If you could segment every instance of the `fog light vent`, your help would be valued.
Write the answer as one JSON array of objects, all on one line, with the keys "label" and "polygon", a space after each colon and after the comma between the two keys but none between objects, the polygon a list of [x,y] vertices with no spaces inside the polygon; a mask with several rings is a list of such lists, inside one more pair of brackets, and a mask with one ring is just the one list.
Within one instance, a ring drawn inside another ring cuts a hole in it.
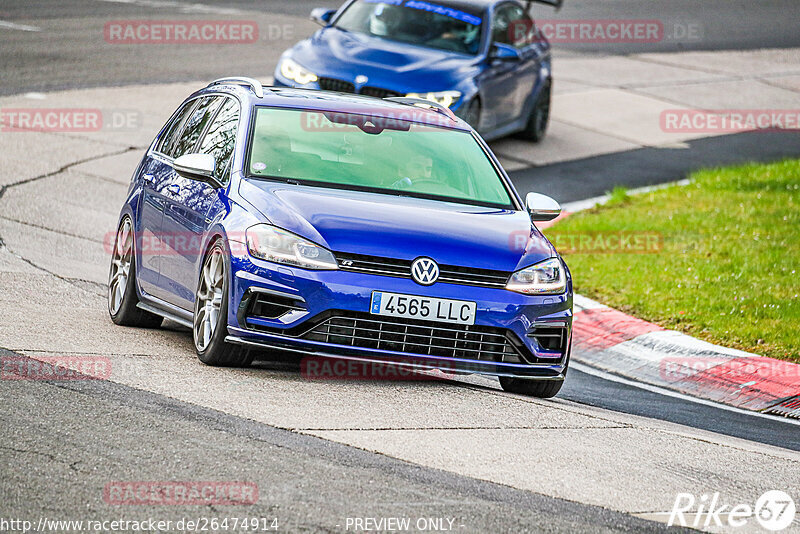
[{"label": "fog light vent", "polygon": [[294,298],[283,296],[270,294],[258,293],[253,300],[250,316],[259,317],[269,319],[276,319],[293,310],[306,310],[303,303]]},{"label": "fog light vent", "polygon": [[535,340],[540,350],[544,352],[558,353],[563,355],[566,349],[568,334],[568,329],[566,325],[562,323],[556,323],[552,324],[535,324],[529,331],[527,335]]}]

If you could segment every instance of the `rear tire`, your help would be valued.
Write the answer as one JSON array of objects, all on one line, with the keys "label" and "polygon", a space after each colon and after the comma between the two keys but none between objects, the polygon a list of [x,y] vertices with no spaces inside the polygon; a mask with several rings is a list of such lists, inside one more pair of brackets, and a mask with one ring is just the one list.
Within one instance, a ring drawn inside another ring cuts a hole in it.
[{"label": "rear tire", "polygon": [[125,215],[121,222],[115,239],[109,275],[108,292],[108,308],[111,319],[116,325],[133,327],[156,328],[160,326],[163,319],[159,316],[138,308],[137,304],[139,300],[136,289],[135,236],[131,219]]},{"label": "rear tire", "polygon": [[204,363],[211,366],[244,367],[251,365],[253,355],[249,349],[242,346],[226,343],[229,285],[229,274],[226,260],[227,252],[221,240],[217,240],[209,250],[204,259],[200,274],[196,296],[193,323],[193,338],[198,358]]},{"label": "rear tire", "polygon": [[520,378],[504,377],[499,377],[500,384],[504,391],[540,398],[552,398],[559,392],[563,384],[563,380],[554,381],[552,380],[540,380]]},{"label": "rear tire", "polygon": [[545,136],[549,122],[552,86],[551,81],[547,80],[538,97],[530,113],[525,129],[520,132],[519,137],[537,143],[541,141]]}]

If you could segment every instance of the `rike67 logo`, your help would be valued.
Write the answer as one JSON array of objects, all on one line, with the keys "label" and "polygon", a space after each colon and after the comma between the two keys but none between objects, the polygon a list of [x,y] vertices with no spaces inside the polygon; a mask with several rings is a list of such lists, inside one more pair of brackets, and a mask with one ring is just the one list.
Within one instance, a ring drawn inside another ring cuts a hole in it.
[{"label": "rike67 logo", "polygon": [[751,531],[755,523],[769,531],[776,532],[784,530],[791,525],[795,518],[796,512],[795,502],[789,494],[780,490],[770,490],[762,494],[754,504],[744,503],[732,504],[723,502],[719,492],[702,495],[698,498],[690,493],[678,493],[668,520],[668,525],[706,529],[710,527],[752,527],[746,531]]}]

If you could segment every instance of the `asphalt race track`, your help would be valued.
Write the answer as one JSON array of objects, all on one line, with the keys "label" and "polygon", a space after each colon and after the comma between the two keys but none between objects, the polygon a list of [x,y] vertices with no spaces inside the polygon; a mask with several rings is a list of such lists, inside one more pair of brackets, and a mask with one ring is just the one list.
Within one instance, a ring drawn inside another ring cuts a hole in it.
[{"label": "asphalt race track", "polygon": [[[0,5],[0,19],[31,27],[39,31],[7,30],[0,25],[0,94],[80,87],[211,79],[237,72],[270,73],[281,51],[318,27],[307,18],[312,7],[339,7],[339,2],[304,0],[210,0],[199,2],[167,0],[7,0]],[[686,50],[713,50],[800,46],[800,34],[797,30],[797,3],[791,0],[610,0],[567,0],[559,13],[546,6],[535,6],[533,12],[536,18],[550,20],[636,18],[659,20],[665,25],[665,41],[660,43],[607,45],[559,44],[557,54],[569,55],[575,52],[605,54]],[[142,62],[139,49],[110,45],[100,38],[105,23],[111,20],[166,17],[177,18],[206,18],[245,19],[257,22],[262,31],[258,43],[231,49],[222,45],[163,47],[148,47],[146,61]],[[669,39],[670,27],[698,27],[696,39]]]},{"label": "asphalt race track", "polygon": [[[798,490],[800,427],[793,422],[700,403],[572,368],[559,397],[547,402],[503,393],[495,381],[470,378],[423,382],[308,381],[300,377],[292,358],[263,359],[247,370],[206,368],[196,361],[189,332],[168,323],[161,330],[130,330],[112,326],[105,309],[103,277],[107,271],[98,237],[112,226],[132,168],[157,127],[147,115],[144,130],[104,138],[43,134],[42,143],[12,142],[0,148],[0,356],[25,357],[50,354],[109,355],[118,372],[111,381],[38,382],[7,380],[0,382],[0,518],[156,517],[163,519],[240,513],[279,520],[280,531],[343,532],[350,517],[452,518],[453,530],[467,532],[631,532],[668,530],[661,522],[679,491],[721,491],[752,502],[766,489]],[[270,74],[281,51],[316,27],[305,18],[312,7],[338,5],[329,2],[126,0],[7,0],[0,5],[0,95],[111,87],[131,97],[130,108],[151,106],[159,118],[175,107],[172,101],[141,102],[156,84],[210,79],[233,73]],[[567,203],[603,194],[619,184],[633,187],[677,180],[698,167],[800,155],[799,134],[761,133],[696,139],[680,149],[644,148],[513,170],[510,174],[521,191],[536,189]],[[703,40],[661,43],[654,51],[800,47],[800,6],[794,1],[690,0],[625,1],[569,0],[557,15],[537,6],[542,17],[571,18],[648,17],[695,22],[703,27]],[[250,19],[276,31],[254,45],[238,47],[148,47],[145,59],[139,49],[109,45],[98,36],[109,19],[214,17]],[[258,484],[260,501],[244,511],[159,506],[115,508],[103,501],[102,488],[112,480],[248,480]],[[557,55],[637,52],[632,44],[596,50],[589,46],[562,47]],[[27,158],[34,170],[16,177],[17,161]]]}]

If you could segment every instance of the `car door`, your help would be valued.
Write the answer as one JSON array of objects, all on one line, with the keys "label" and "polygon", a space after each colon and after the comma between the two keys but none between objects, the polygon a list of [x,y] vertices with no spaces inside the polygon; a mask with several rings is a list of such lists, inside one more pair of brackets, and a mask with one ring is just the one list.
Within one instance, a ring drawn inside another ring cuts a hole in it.
[{"label": "car door", "polygon": [[514,116],[510,119],[513,121],[523,117],[527,120],[530,109],[528,104],[539,77],[542,54],[540,36],[534,22],[523,8],[514,4],[513,9],[509,9],[509,16],[511,17],[510,28],[508,33],[513,45],[519,52],[520,58],[516,73],[517,79],[516,92],[514,96]]},{"label": "car door", "polygon": [[164,194],[173,170],[168,162],[170,150],[179,136],[186,119],[196,105],[196,101],[187,101],[172,116],[149,152],[140,170],[139,178],[142,184],[142,196],[139,214],[139,227],[135,230],[138,237],[136,249],[137,276],[140,288],[146,293],[160,298],[164,297],[165,291],[159,283],[161,265],[165,244],[162,228],[164,209],[166,200]]},{"label": "car door", "polygon": [[[190,311],[193,306],[199,268],[203,252],[203,237],[212,220],[208,215],[212,207],[221,205],[218,191],[205,182],[189,179],[173,173],[166,193],[168,200],[164,215],[164,230],[172,236],[173,251],[162,263],[162,279],[169,287],[168,301]],[[185,154],[199,152],[216,154],[208,143],[221,143],[219,136],[230,133],[230,128],[235,133],[235,122],[238,118],[239,108],[236,99],[214,96],[198,105],[192,116],[188,119],[181,141],[174,154],[175,158]],[[218,164],[216,172],[220,175],[216,179],[225,178],[223,169]]]},{"label": "car door", "polygon": [[528,18],[523,8],[515,3],[503,3],[494,8],[491,18],[491,44],[499,43],[503,45],[513,46],[520,51],[520,59],[492,59],[490,49],[487,67],[480,82],[481,91],[484,96],[481,124],[484,131],[504,126],[519,118],[521,99],[526,87],[531,88],[535,78],[535,54],[530,46],[523,46],[515,36],[518,21]]}]

